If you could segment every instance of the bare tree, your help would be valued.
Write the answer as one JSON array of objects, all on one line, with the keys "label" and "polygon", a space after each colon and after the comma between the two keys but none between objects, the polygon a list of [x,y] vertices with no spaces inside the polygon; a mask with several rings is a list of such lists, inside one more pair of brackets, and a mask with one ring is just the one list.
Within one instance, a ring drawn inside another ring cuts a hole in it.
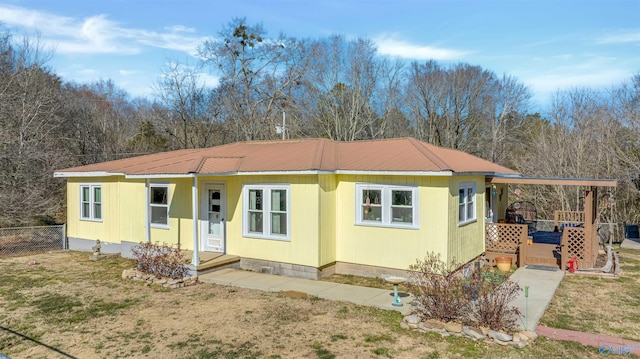
[{"label": "bare tree", "polygon": [[276,137],[275,125],[283,108],[293,101],[290,96],[306,69],[303,45],[294,39],[286,37],[282,34],[275,38],[266,38],[266,32],[260,24],[249,26],[244,18],[231,21],[220,33],[220,39],[212,39],[205,42],[199,49],[200,56],[205,59],[205,63],[210,65],[213,73],[220,76],[220,89],[225,94],[221,96],[225,119],[233,136],[232,140],[245,140],[266,139]]},{"label": "bare tree", "polygon": [[172,148],[195,148],[206,147],[214,144],[212,140],[214,132],[217,128],[216,123],[219,109],[215,104],[211,89],[206,88],[200,77],[200,68],[192,66],[169,62],[156,87],[156,93],[166,109],[161,127],[166,134],[174,141]]},{"label": "bare tree", "polygon": [[371,137],[378,137],[380,130],[376,123],[380,118],[373,108],[373,98],[377,90],[381,66],[375,57],[376,49],[373,43],[366,39],[359,39],[351,41],[345,40],[343,36],[336,35],[328,39],[315,42],[309,55],[311,60],[313,71],[308,72],[305,81],[305,90],[307,109],[307,115],[317,131],[317,135],[326,136],[334,140],[349,141]]},{"label": "bare tree", "polygon": [[60,79],[44,66],[52,54],[43,47],[38,38],[24,38],[18,42],[14,42],[9,34],[5,34],[0,41],[0,58],[3,65],[0,71],[0,184],[0,226],[23,224],[38,221],[51,222],[62,205],[58,199],[61,188],[51,176],[53,170],[63,163],[58,139],[61,120],[56,114],[59,107]]}]

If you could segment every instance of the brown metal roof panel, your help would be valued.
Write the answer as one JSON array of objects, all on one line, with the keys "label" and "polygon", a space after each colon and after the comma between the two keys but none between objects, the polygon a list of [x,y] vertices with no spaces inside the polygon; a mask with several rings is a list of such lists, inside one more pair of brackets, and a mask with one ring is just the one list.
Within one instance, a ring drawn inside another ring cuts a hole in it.
[{"label": "brown metal roof panel", "polygon": [[451,170],[458,173],[463,172],[497,173],[518,175],[520,173],[513,170],[486,160],[458,150],[434,146],[429,144],[423,143],[426,147],[430,147],[433,152],[440,158],[445,160]]},{"label": "brown metal roof panel", "polygon": [[338,165],[341,170],[382,171],[439,171],[446,170],[446,168],[442,168],[430,158],[426,156],[415,146],[407,139],[391,139],[387,140],[346,142],[339,143],[339,161]]},{"label": "brown metal roof panel", "polygon": [[314,159],[316,156],[317,144],[317,140],[301,140],[301,141],[265,142],[245,143],[237,148],[236,155],[243,154],[244,158],[240,166],[239,171],[244,172],[276,171],[299,171],[316,169],[314,166]]},{"label": "brown metal roof panel", "polygon": [[195,173],[206,174],[224,173],[237,172],[240,167],[240,163],[242,162],[242,158],[238,157],[205,157],[200,167]]}]

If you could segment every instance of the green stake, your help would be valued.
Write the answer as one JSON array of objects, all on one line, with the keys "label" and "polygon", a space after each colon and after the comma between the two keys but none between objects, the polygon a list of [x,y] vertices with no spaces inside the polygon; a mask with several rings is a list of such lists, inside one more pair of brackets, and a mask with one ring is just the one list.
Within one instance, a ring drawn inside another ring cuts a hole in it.
[{"label": "green stake", "polygon": [[525,300],[526,304],[525,313],[525,329],[529,330],[528,329],[528,298],[529,286],[527,285],[525,285]]}]

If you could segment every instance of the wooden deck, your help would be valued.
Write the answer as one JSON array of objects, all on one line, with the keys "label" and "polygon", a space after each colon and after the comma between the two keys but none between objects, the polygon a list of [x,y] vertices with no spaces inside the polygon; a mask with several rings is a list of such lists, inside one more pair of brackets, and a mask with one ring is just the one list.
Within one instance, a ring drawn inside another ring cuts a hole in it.
[{"label": "wooden deck", "polygon": [[560,259],[561,255],[560,250],[560,246],[553,244],[532,243],[526,245],[526,249],[523,258],[523,262],[520,266],[531,264],[539,265],[552,266],[560,268]]}]

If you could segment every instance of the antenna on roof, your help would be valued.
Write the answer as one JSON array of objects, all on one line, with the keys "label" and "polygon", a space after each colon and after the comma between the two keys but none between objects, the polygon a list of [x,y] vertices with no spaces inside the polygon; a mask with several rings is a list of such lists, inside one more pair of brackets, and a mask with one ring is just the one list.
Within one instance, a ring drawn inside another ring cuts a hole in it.
[{"label": "antenna on roof", "polygon": [[276,133],[278,134],[282,134],[282,140],[285,140],[286,130],[286,114],[284,110],[282,112],[282,125],[276,125]]}]

